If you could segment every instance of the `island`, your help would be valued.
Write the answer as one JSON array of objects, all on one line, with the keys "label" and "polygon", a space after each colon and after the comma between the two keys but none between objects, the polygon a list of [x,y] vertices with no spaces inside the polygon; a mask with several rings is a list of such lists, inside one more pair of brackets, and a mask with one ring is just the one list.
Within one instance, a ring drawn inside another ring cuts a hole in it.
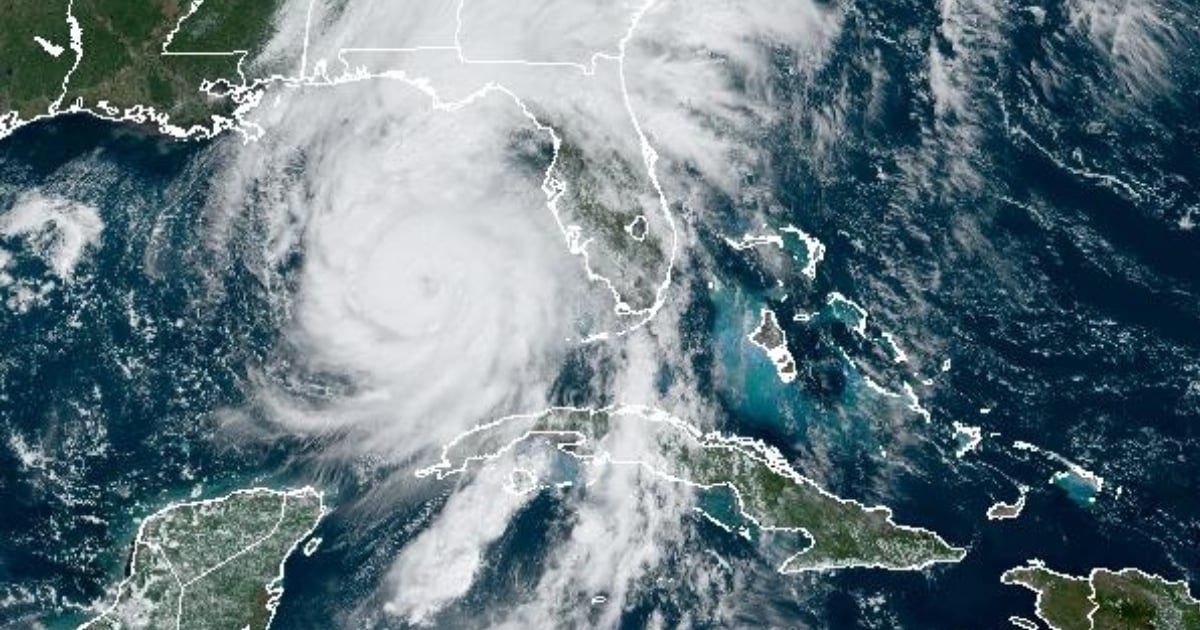
[{"label": "island", "polygon": [[[729,500],[698,501],[697,511],[727,530],[751,538],[753,532],[793,532],[805,541],[798,549],[792,549],[778,569],[781,574],[857,567],[915,571],[937,563],[959,562],[967,551],[951,545],[931,530],[894,523],[890,509],[838,498],[794,470],[778,450],[758,440],[712,432],[705,433],[686,422],[649,406],[624,406],[600,409],[555,408],[539,414],[511,416],[477,427],[459,436],[444,447],[440,461],[416,474],[442,479],[466,472],[515,449],[538,442],[592,466],[638,466],[657,475],[664,483],[681,483],[708,497]],[[565,481],[540,487],[563,486]],[[718,509],[723,503],[732,509]]]},{"label": "island", "polygon": [[267,630],[283,593],[283,563],[310,536],[326,513],[322,493],[310,487],[292,490],[261,488],[239,490],[215,499],[172,504],[147,517],[139,527],[124,581],[118,587],[115,602],[95,618],[81,625],[77,630]]},{"label": "island", "polygon": [[760,312],[760,318],[756,329],[748,335],[749,341],[764,352],[775,367],[778,376],[781,382],[785,384],[793,382],[797,376],[797,366],[795,360],[788,347],[786,333],[779,324],[775,312],[768,308],[763,307]]},{"label": "island", "polygon": [[1073,576],[1051,570],[1040,560],[1031,560],[1026,565],[1010,569],[1001,576],[1001,583],[1023,586],[1037,593],[1036,613],[1050,628],[1058,630],[1116,630],[1167,629],[1190,630],[1200,629],[1200,603],[1190,593],[1186,582],[1169,580],[1134,568],[1115,570],[1095,568],[1087,576]]},{"label": "island", "polygon": [[1008,520],[1017,518],[1021,515],[1025,507],[1027,494],[1029,489],[1027,486],[1021,485],[1019,488],[1019,495],[1016,501],[1011,503],[1000,501],[993,503],[986,512],[986,516],[989,521],[998,520]]}]

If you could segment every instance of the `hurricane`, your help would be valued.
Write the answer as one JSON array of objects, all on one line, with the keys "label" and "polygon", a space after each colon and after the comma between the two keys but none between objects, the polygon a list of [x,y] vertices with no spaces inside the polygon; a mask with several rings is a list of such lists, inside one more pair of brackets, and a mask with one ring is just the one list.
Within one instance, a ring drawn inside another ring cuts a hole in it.
[{"label": "hurricane", "polygon": [[731,628],[1187,627],[1199,614],[1194,420],[1200,416],[1200,269],[1195,224],[1200,214],[1200,12],[1178,0],[828,2],[767,0],[214,0],[116,8],[81,0],[59,7],[12,0],[16,37],[0,24],[0,339],[0,495],[16,507],[0,521],[0,625],[22,628],[327,630],[333,628]]},{"label": "hurricane", "polygon": [[[801,71],[818,60],[839,26],[833,9],[811,6],[637,3],[584,7],[552,2],[497,8],[486,3],[370,4],[317,15],[308,22],[302,83],[279,88],[298,92],[273,105],[271,92],[251,119],[263,137],[236,149],[222,213],[257,213],[266,216],[277,261],[301,251],[289,340],[308,370],[344,379],[343,394],[317,396],[265,381],[260,394],[278,424],[309,435],[341,435],[330,452],[404,462],[483,422],[568,401],[599,407],[611,401],[668,406],[699,424],[712,423],[678,345],[679,303],[692,288],[675,282],[679,270],[698,263],[689,243],[712,212],[715,197],[751,197],[768,209],[770,191],[747,182],[768,159],[754,147],[755,128],[772,119],[766,87],[753,85],[770,70],[764,45],[801,49]],[[494,622],[527,628],[571,612],[554,602],[604,592],[605,611],[595,623],[611,625],[637,581],[665,561],[657,547],[685,535],[679,524],[691,501],[643,474],[606,470],[566,499],[577,511],[577,528],[555,545],[566,558],[547,568],[536,598]],[[499,480],[481,474],[456,492],[431,526],[393,561],[384,610],[412,623],[425,623],[472,587],[485,551],[534,496],[525,493],[494,503],[481,497],[501,492]],[[599,385],[572,382],[563,367],[582,364],[607,374]],[[664,362],[680,371],[672,388],[657,388]],[[304,36],[282,28],[277,42]],[[614,539],[627,559],[610,557]]]}]

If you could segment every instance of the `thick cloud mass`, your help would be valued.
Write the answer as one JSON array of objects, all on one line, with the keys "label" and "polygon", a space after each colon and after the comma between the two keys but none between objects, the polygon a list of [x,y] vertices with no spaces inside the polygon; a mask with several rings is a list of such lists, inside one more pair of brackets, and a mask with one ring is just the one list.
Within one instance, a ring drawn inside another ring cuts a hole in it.
[{"label": "thick cloud mass", "polygon": [[[679,346],[679,308],[688,298],[671,282],[676,266],[688,264],[688,229],[674,211],[704,220],[704,189],[711,187],[736,200],[762,163],[746,141],[770,118],[758,79],[769,72],[771,46],[819,51],[839,27],[837,16],[808,3],[612,3],[524,2],[501,4],[470,0],[461,4],[388,2],[312,5],[307,25],[285,24],[270,51],[287,51],[289,38],[307,41],[300,77],[276,94],[268,93],[256,117],[265,134],[243,152],[231,189],[250,192],[275,226],[273,252],[304,252],[291,340],[316,369],[349,377],[354,393],[311,410],[276,391],[266,391],[289,428],[357,434],[370,450],[405,459],[446,441],[469,427],[507,414],[544,409],[568,352],[581,352],[606,371],[582,388],[607,400],[669,406],[677,414],[701,415]],[[583,490],[564,496],[577,515],[535,592],[492,620],[515,627],[547,626],[563,614],[581,624],[612,625],[640,580],[664,560],[660,551],[678,536],[692,497],[633,470],[596,475]],[[468,590],[488,549],[529,498],[483,499],[499,489],[496,480],[477,478],[460,487],[424,532],[397,555],[381,596],[389,613],[415,623],[429,623]],[[671,392],[661,393],[659,373],[665,363],[679,371]],[[594,619],[586,603],[600,595],[603,608]],[[292,3],[291,11],[309,11],[308,1]],[[598,344],[583,340],[608,331]],[[613,439],[643,440],[636,432]]]},{"label": "thick cloud mass", "polygon": [[376,390],[391,422],[403,424],[404,434],[414,430],[427,434],[436,427],[473,422],[502,407],[505,400],[533,396],[571,327],[568,281],[578,281],[533,179],[514,176],[506,155],[514,134],[529,124],[511,102],[497,95],[464,111],[448,113],[424,109],[397,118],[395,125],[381,133],[345,135],[323,163],[313,191],[319,203],[307,236],[310,241],[299,312],[303,336],[329,361],[358,373]]},{"label": "thick cloud mass", "polygon": [[441,442],[473,424],[505,412],[545,405],[545,390],[553,380],[569,338],[578,340],[588,283],[582,268],[569,254],[540,188],[547,159],[526,146],[541,133],[510,97],[495,92],[456,112],[433,109],[426,95],[400,82],[374,82],[297,92],[259,119],[268,136],[244,150],[236,175],[241,190],[252,190],[252,205],[275,225],[279,253],[298,247],[304,254],[291,339],[314,368],[350,377],[355,395],[306,413],[273,391],[283,423],[309,430],[352,430],[375,448],[400,456]]}]

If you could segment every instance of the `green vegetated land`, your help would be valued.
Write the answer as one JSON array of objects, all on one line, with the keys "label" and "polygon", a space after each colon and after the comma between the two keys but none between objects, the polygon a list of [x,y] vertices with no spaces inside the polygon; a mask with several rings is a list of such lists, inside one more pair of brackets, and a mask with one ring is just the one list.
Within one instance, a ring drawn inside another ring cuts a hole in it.
[{"label": "green vegetated land", "polygon": [[811,542],[810,546],[790,557],[779,570],[785,572],[865,566],[901,570],[915,568],[938,562],[958,562],[966,551],[951,546],[932,531],[897,525],[887,510],[841,499],[821,490],[817,485],[784,469],[780,463],[770,463],[763,446],[717,438],[695,440],[689,437],[666,446],[666,451],[678,467],[677,476],[702,485],[723,486],[735,493],[742,512],[751,517],[762,527],[781,530],[802,529]]},{"label": "green vegetated land", "polygon": [[[4,19],[0,21],[0,116],[15,110],[21,118],[27,119],[47,112],[51,104],[61,93],[64,78],[74,62],[74,56],[69,47],[70,38],[67,20],[67,0],[5,0]],[[64,48],[64,52],[57,58],[47,53],[34,38],[38,36]]]},{"label": "green vegetated land", "polygon": [[[648,177],[642,173],[640,164],[630,164],[614,151],[597,154],[588,153],[568,138],[560,145],[555,166],[555,175],[563,180],[566,187],[556,206],[566,222],[583,228],[585,238],[594,238],[602,249],[597,260],[592,261],[597,271],[612,280],[631,309],[647,309],[654,304],[661,279],[670,261],[670,243],[665,241],[668,235],[657,220],[650,221],[659,214],[659,201]],[[639,241],[627,231],[627,226],[634,225],[638,216],[645,216]]]},{"label": "green vegetated land", "polygon": [[[272,33],[272,19],[279,0],[205,0],[185,19],[193,5],[184,0],[73,0],[5,0],[5,17],[0,23],[0,120],[14,112],[23,120],[50,113],[50,105],[62,95],[59,111],[78,103],[85,109],[117,116],[136,106],[152,107],[157,112],[169,115],[173,124],[180,127],[209,123],[213,114],[224,114],[232,110],[227,98],[214,97],[201,91],[202,82],[223,79],[237,86],[244,82],[238,67],[244,55],[230,51],[247,51],[252,58]],[[72,49],[67,5],[81,30],[82,56]],[[39,37],[64,50],[57,58],[44,50],[34,37]],[[166,43],[178,24],[178,28],[167,50],[172,53],[230,53],[213,55],[163,54]],[[105,102],[111,110],[99,107]]]},{"label": "green vegetated land", "polygon": [[[792,473],[782,462],[771,462],[767,446],[714,435],[702,436],[679,421],[652,418],[635,412],[562,410],[535,417],[519,418],[489,426],[465,436],[448,446],[440,470],[461,469],[472,459],[492,457],[519,440],[545,438],[566,453],[585,458],[604,452],[617,462],[642,462],[664,476],[733,495],[729,502],[755,521],[758,527],[779,530],[804,530],[812,544],[797,550],[779,570],[789,572],[862,566],[906,570],[941,562],[958,562],[966,552],[950,545],[933,532],[894,524],[885,508],[870,508],[826,493],[810,481]],[[648,437],[647,446],[631,446],[622,441],[604,440],[617,423],[638,423],[637,432]],[[735,530],[739,523],[724,523]]]},{"label": "green vegetated land", "polygon": [[78,630],[222,630],[235,629],[266,630],[282,592],[280,582],[283,560],[314,529],[324,515],[321,494],[312,488],[284,491],[261,488],[233,493],[214,500],[170,506],[148,518],[139,531],[127,579],[120,585],[115,603],[99,616],[81,626]]},{"label": "green vegetated land", "polygon": [[1200,630],[1200,601],[1192,598],[1185,582],[1170,582],[1160,577],[1134,569],[1117,570],[1097,569],[1082,578],[1054,572],[1037,562],[1005,571],[1001,582],[1024,586],[1039,594],[1037,615],[1058,630]]}]

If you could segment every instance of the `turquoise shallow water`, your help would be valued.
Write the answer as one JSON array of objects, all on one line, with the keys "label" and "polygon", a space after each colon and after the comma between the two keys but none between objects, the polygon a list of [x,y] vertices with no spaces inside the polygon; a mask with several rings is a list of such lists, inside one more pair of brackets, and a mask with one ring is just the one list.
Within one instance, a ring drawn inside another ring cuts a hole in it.
[{"label": "turquoise shallow water", "polygon": [[[931,528],[971,551],[962,563],[915,575],[855,570],[816,576],[778,576],[773,570],[795,541],[746,541],[690,515],[684,545],[669,551],[657,578],[639,585],[622,617],[625,628],[644,627],[655,613],[677,626],[692,613],[729,606],[741,627],[891,628],[1000,628],[1010,615],[1032,616],[1033,595],[998,583],[1001,572],[1037,556],[1063,572],[1132,565],[1200,586],[1200,461],[1200,258],[1200,238],[1180,220],[1197,202],[1200,160],[1198,64],[1178,62],[1173,98],[1133,100],[1120,116],[1107,110],[1105,61],[1084,41],[1067,36],[1066,4],[1053,3],[1041,24],[1010,6],[995,39],[954,47],[938,30],[943,18],[932,4],[906,3],[848,11],[847,35],[817,75],[796,77],[783,50],[772,82],[779,119],[757,142],[772,156],[761,183],[779,202],[771,220],[801,227],[829,248],[814,280],[800,278],[801,260],[781,274],[724,244],[722,237],[744,230],[735,199],[696,225],[698,277],[678,279],[688,287],[683,348],[721,430],[761,438],[779,448],[798,469],[843,496],[894,507],[898,521]],[[78,610],[119,579],[137,518],[198,490],[207,497],[246,484],[319,483],[336,509],[318,533],[325,541],[312,558],[292,558],[276,629],[396,628],[398,621],[376,613],[391,559],[428,524],[453,489],[448,483],[385,492],[394,470],[366,473],[316,458],[321,446],[273,434],[248,399],[250,376],[276,360],[286,312],[253,272],[257,226],[248,218],[223,259],[200,239],[220,145],[180,144],[81,116],[32,126],[0,143],[0,207],[33,188],[94,204],[105,224],[102,245],[83,260],[73,283],[56,286],[24,315],[0,309],[0,495],[11,508],[0,511],[0,627],[70,627],[86,615]],[[571,533],[569,498],[546,492],[521,511],[486,555],[486,570],[467,596],[439,618],[441,627],[471,627],[536,585],[554,543]],[[975,119],[939,121],[926,86],[931,47],[970,65],[962,87]],[[796,384],[781,384],[770,361],[746,338],[764,305],[776,311],[800,370]],[[1106,479],[1101,491],[1073,476],[1048,484],[1063,462],[1011,446],[1019,439],[1060,454]],[[50,270],[14,238],[0,241],[14,258],[4,269],[18,278],[47,279]],[[1071,66],[1072,99],[1050,93],[1037,78],[1051,58]],[[995,501],[1015,501],[1021,484],[1031,488],[1024,514],[1016,520],[988,522],[983,514]],[[563,368],[562,398],[575,403],[594,374],[583,364]],[[818,152],[816,111],[839,111],[839,142]],[[983,443],[960,459],[952,421],[980,427]],[[880,395],[866,379],[897,392],[908,382],[932,417],[928,424],[904,399]],[[216,435],[215,427],[229,410],[246,412],[244,441]],[[737,577],[705,585],[687,560],[696,558],[718,575],[726,562]],[[860,336],[852,308],[827,306],[835,290],[870,314]],[[881,340],[886,331],[907,351],[912,362],[898,363]],[[728,496],[702,497],[704,508],[729,514]],[[1087,172],[1130,182],[1131,193]],[[971,186],[951,180],[963,172],[979,177]],[[390,510],[364,509],[380,498],[386,496]],[[563,459],[557,479],[578,473]],[[679,375],[663,371],[664,392]]]}]

